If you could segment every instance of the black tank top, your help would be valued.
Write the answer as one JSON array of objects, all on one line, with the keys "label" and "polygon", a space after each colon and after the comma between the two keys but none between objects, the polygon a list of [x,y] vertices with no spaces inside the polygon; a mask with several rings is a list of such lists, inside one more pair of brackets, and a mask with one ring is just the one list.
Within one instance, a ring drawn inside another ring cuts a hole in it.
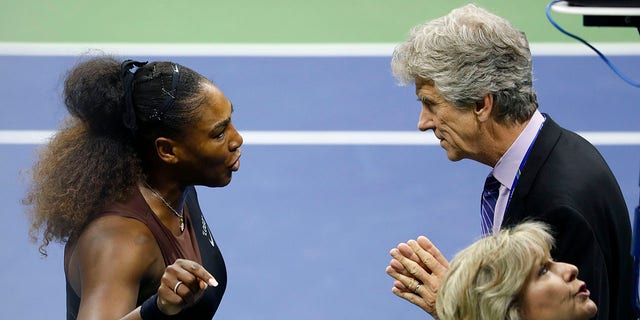
[{"label": "black tank top", "polygon": [[[169,265],[179,258],[189,259],[200,263],[212,274],[219,283],[218,287],[208,287],[202,297],[196,304],[184,309],[174,319],[212,319],[220,303],[226,288],[227,280],[226,267],[220,251],[213,238],[212,234],[200,209],[196,191],[194,187],[188,187],[186,191],[185,232],[177,238],[167,229],[153,212],[137,189],[130,199],[121,203],[116,203],[103,211],[100,216],[115,215],[137,219],[147,225],[158,243],[164,259],[165,266]],[[67,320],[76,320],[80,302],[80,298],[67,280],[66,285],[67,307]],[[70,248],[75,247],[74,240],[70,240],[65,247],[64,269],[66,274],[71,254]],[[137,307],[150,297],[139,296]]]}]

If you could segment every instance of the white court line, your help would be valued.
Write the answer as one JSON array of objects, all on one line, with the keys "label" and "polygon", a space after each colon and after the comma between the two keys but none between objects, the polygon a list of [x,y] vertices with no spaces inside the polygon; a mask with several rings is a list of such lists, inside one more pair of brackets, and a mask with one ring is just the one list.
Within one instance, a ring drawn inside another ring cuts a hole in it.
[{"label": "white court line", "polygon": [[[247,57],[361,57],[390,57],[397,43],[308,43],[294,44],[280,43],[260,44],[244,43],[240,44],[222,43],[213,43],[209,44],[199,43],[172,44],[154,43],[73,43],[21,42],[0,42],[0,56],[75,56],[91,54],[109,54],[117,56],[220,56]],[[581,43],[541,43],[530,43],[531,51],[534,56],[594,56],[597,54]],[[591,44],[606,55],[640,55],[640,43],[612,42]]]},{"label": "white court line", "polygon": [[[386,145],[390,146],[397,145],[439,145],[439,142],[432,133],[425,133],[409,131],[241,131],[245,145]],[[593,144],[601,146],[631,146],[640,145],[640,131],[586,131],[578,133]],[[47,143],[56,131],[36,130],[0,130],[0,145],[37,145]]]}]

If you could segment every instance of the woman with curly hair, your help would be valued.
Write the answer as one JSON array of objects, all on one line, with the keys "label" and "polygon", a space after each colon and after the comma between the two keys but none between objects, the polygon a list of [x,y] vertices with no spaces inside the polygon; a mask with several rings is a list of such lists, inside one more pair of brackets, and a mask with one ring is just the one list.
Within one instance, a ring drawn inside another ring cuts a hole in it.
[{"label": "woman with curly hair", "polygon": [[31,216],[31,234],[34,241],[41,240],[40,250],[46,256],[46,247],[52,241],[65,243],[64,266],[67,288],[67,319],[212,319],[226,288],[226,267],[199,207],[194,186],[222,187],[231,182],[233,172],[239,169],[240,147],[244,141],[231,122],[232,104],[214,84],[193,70],[172,62],[155,62],[119,61],[111,57],[92,57],[76,65],[66,77],[64,91],[65,105],[71,116],[42,152],[33,170],[33,183],[24,201]]}]

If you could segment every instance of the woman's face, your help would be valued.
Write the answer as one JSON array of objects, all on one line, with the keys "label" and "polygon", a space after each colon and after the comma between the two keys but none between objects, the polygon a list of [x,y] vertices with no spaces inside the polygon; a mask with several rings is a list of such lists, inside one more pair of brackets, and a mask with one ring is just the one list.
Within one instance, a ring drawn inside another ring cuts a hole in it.
[{"label": "woman's face", "polygon": [[594,317],[597,311],[596,305],[589,297],[590,293],[585,283],[577,278],[578,270],[574,265],[563,263],[550,261],[544,261],[542,265],[537,264],[533,266],[526,283],[523,295],[523,311],[526,319],[535,320],[569,320],[590,319]]},{"label": "woman's face", "polygon": [[231,180],[233,172],[239,170],[241,153],[240,147],[244,141],[233,125],[231,119],[233,108],[231,103],[217,87],[210,83],[205,83],[203,91],[205,98],[204,103],[200,106],[199,117],[180,138],[175,150],[180,168],[180,179],[191,184],[213,187],[219,187],[227,185]]}]

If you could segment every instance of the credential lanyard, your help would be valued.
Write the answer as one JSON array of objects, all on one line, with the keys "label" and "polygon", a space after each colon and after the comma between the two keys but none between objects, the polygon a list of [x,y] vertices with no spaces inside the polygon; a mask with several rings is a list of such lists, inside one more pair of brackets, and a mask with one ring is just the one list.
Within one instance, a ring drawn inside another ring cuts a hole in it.
[{"label": "credential lanyard", "polygon": [[507,203],[507,209],[508,207],[510,202],[513,194],[513,192],[517,184],[522,171],[525,165],[529,155],[532,148],[535,143],[544,123],[544,121],[543,121],[538,129],[538,130],[533,140],[527,150],[521,162],[514,178],[514,180],[510,189],[510,191]]}]

